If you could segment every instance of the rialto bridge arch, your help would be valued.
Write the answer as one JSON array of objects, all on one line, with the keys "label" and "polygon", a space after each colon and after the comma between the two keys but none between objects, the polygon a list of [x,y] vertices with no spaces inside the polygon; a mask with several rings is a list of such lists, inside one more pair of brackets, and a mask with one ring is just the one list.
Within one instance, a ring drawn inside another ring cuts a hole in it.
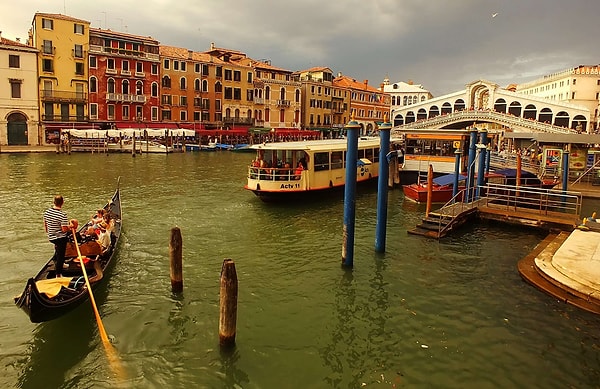
[{"label": "rialto bridge arch", "polygon": [[[391,113],[393,127],[402,126],[421,127],[419,123],[424,122],[422,128],[432,128],[433,122],[440,121],[440,117],[465,111],[475,113],[469,117],[477,116],[477,113],[494,112],[511,118],[496,119],[492,121],[504,125],[510,122],[515,125],[525,120],[532,122],[538,122],[549,131],[560,132],[587,132],[590,121],[590,111],[583,107],[568,103],[559,102],[514,92],[502,88],[497,84],[484,80],[477,80],[466,85],[465,90],[456,92],[414,104],[394,109]],[[452,126],[460,125],[460,119],[456,122],[446,124]],[[485,121],[489,115],[482,114],[480,119]]]}]

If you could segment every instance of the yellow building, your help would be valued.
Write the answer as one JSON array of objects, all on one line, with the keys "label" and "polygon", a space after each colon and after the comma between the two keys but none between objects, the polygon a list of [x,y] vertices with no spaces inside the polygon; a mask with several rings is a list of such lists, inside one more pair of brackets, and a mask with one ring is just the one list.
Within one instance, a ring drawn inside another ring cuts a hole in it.
[{"label": "yellow building", "polygon": [[38,79],[40,118],[45,132],[44,143],[53,143],[61,127],[89,127],[88,120],[87,96],[88,86],[88,72],[87,59],[89,44],[89,22],[60,14],[35,13],[29,33],[28,45],[39,50],[38,65]]},{"label": "yellow building", "polygon": [[39,133],[39,121],[37,75],[37,50],[19,42],[13,41],[0,37],[0,80],[2,87],[0,87],[0,145],[39,145],[41,140]]},{"label": "yellow building", "polygon": [[334,87],[333,82],[333,73],[331,69],[327,67],[314,67],[309,69],[300,71],[294,73],[294,80],[301,82],[302,108],[302,112],[300,126],[305,129],[322,131],[325,134],[332,134],[335,136],[344,125],[348,115],[350,94],[345,88]]}]

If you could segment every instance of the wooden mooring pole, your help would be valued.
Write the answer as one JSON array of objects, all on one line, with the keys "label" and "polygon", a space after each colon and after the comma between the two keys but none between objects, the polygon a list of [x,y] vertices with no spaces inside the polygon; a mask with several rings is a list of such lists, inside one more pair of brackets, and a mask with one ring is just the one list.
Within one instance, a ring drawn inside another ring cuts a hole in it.
[{"label": "wooden mooring pole", "polygon": [[238,283],[235,265],[232,259],[224,259],[222,266],[220,281],[220,306],[219,329],[219,342],[221,347],[231,347],[235,345],[237,313]]},{"label": "wooden mooring pole", "polygon": [[179,227],[175,227],[171,229],[171,233],[169,246],[170,258],[170,275],[172,290],[173,293],[181,293],[183,290],[182,258],[182,239],[181,232]]}]

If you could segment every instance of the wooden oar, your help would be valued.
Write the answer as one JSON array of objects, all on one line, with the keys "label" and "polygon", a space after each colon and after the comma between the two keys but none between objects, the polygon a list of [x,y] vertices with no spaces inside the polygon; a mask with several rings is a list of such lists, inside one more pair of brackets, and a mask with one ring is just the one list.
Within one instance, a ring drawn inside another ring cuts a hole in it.
[{"label": "wooden oar", "polygon": [[106,332],[99,313],[96,304],[92,291],[91,285],[85,268],[85,264],[77,241],[76,232],[74,228],[72,230],[75,246],[77,251],[78,257],[82,270],[90,298],[91,303],[94,311],[95,316],[102,341],[106,344],[106,343],[110,344],[110,342]]},{"label": "wooden oar", "polygon": [[107,354],[108,359],[112,369],[117,375],[117,376],[122,382],[125,378],[125,374],[121,365],[118,357],[114,348],[110,342],[104,327],[93,296],[92,289],[85,267],[84,259],[81,254],[74,227],[72,230],[74,241],[77,251],[79,262],[80,263],[92,305],[102,341]]}]

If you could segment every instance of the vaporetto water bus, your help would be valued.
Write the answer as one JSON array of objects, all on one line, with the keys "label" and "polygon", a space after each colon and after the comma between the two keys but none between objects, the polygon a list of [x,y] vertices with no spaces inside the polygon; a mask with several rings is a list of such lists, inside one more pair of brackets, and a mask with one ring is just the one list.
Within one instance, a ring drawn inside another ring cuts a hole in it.
[{"label": "vaporetto water bus", "polygon": [[[248,173],[246,189],[252,191],[263,201],[274,201],[308,197],[334,191],[343,188],[345,184],[345,179],[347,139],[326,139],[316,140],[265,143],[249,146],[256,151],[256,157],[248,168]],[[380,137],[360,137],[358,141],[357,183],[365,183],[378,177],[379,169]],[[390,149],[396,148],[396,141],[390,141]]]}]

